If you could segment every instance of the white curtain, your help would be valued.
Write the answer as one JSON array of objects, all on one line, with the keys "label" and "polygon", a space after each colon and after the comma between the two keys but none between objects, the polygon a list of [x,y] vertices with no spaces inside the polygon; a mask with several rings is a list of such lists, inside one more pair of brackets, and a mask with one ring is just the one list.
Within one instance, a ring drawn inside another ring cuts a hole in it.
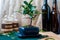
[{"label": "white curtain", "polygon": [[2,13],[3,15],[2,11],[5,1],[4,0],[0,0],[0,30],[1,32],[1,28],[2,18]]}]

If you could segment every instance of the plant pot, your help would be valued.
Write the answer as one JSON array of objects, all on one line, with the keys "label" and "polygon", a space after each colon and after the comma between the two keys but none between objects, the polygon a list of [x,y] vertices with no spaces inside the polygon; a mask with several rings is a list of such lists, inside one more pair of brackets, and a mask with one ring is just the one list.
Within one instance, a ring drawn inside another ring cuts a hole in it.
[{"label": "plant pot", "polygon": [[30,26],[23,26],[19,28],[19,33],[25,35],[35,35],[39,34],[39,28],[38,27]]}]

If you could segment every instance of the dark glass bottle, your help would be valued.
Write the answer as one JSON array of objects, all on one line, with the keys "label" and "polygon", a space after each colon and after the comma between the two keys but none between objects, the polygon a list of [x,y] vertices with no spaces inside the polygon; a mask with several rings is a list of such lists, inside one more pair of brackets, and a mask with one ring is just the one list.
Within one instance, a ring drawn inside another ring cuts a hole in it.
[{"label": "dark glass bottle", "polygon": [[47,2],[47,0],[44,0],[42,8],[42,29],[45,31],[50,31],[51,30],[50,19],[50,13],[51,11],[49,6]]},{"label": "dark glass bottle", "polygon": [[57,4],[57,0],[53,0],[52,12],[52,16],[51,14],[52,20],[52,30],[54,33],[58,33],[58,29],[59,25],[58,20],[57,14],[58,16]]}]

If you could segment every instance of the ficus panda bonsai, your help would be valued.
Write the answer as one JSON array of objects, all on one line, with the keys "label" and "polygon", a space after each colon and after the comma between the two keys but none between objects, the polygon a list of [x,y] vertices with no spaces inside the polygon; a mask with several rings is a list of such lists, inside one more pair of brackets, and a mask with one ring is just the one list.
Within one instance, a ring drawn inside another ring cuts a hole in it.
[{"label": "ficus panda bonsai", "polygon": [[31,2],[24,1],[24,4],[26,5],[22,5],[23,11],[24,16],[25,15],[28,14],[29,15],[31,20],[30,25],[31,27],[32,25],[32,19],[36,17],[37,14],[39,14],[39,11],[36,10],[36,6],[33,6],[32,2],[34,1],[32,0],[29,1]]},{"label": "ficus panda bonsai", "polygon": [[[19,35],[17,36],[21,37],[32,36],[37,36],[39,33],[39,28],[34,26],[32,26],[32,19],[36,17],[36,15],[40,14],[40,12],[36,10],[36,6],[33,6],[32,2],[34,1],[32,0],[29,1],[31,2],[24,1],[24,4],[26,5],[22,5],[23,10],[22,10],[24,15],[28,14],[31,20],[30,25],[23,26],[19,27]],[[20,11],[19,10],[19,12],[20,12]]]}]

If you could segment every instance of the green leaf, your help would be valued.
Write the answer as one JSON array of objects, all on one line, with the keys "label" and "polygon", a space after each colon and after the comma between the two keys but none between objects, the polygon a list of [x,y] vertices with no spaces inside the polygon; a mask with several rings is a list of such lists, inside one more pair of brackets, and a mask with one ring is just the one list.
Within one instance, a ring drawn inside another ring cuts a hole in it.
[{"label": "green leaf", "polygon": [[30,4],[34,1],[32,0],[30,0],[29,4],[27,1],[24,1],[24,2],[25,5],[21,6],[24,8],[23,13],[23,14],[27,14],[31,17],[29,18],[33,18],[33,16],[39,13],[36,9],[36,6],[33,6],[33,4]]},{"label": "green leaf", "polygon": [[25,10],[24,9],[23,14],[26,14],[28,12]]},{"label": "green leaf", "polygon": [[28,14],[30,12],[28,8],[26,8],[23,10],[23,14]]},{"label": "green leaf", "polygon": [[22,5],[23,8],[26,8],[24,7],[26,6]]},{"label": "green leaf", "polygon": [[24,1],[24,3],[25,5],[29,5],[27,1]]},{"label": "green leaf", "polygon": [[31,19],[32,17],[33,19],[33,13],[29,12],[28,16],[29,14]]},{"label": "green leaf", "polygon": [[29,4],[31,4],[33,1],[34,0],[30,0]]},{"label": "green leaf", "polygon": [[31,9],[33,7],[32,4],[30,4],[27,6]]},{"label": "green leaf", "polygon": [[36,9],[35,5],[34,7],[33,5],[31,8],[31,11],[35,11]]}]

